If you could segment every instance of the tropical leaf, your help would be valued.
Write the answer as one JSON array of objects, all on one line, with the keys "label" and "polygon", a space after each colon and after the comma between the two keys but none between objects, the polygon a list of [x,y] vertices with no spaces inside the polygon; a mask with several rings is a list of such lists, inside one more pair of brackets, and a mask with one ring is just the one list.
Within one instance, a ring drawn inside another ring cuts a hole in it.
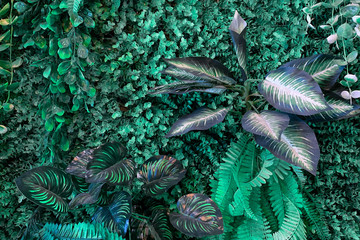
[{"label": "tropical leaf", "polygon": [[315,55],[310,57],[299,59],[293,60],[281,66],[284,67],[294,67],[304,71],[311,75],[314,80],[319,84],[322,89],[329,90],[333,86],[340,75],[346,64],[344,64],[344,60],[340,57],[329,55],[324,54]]},{"label": "tropical leaf", "polygon": [[283,113],[272,111],[263,111],[259,114],[252,111],[248,111],[243,117],[241,122],[244,129],[249,132],[254,134],[259,135],[270,138],[274,140],[280,140],[282,132],[285,130],[289,123],[290,119],[288,115]]},{"label": "tropical leaf", "polygon": [[249,184],[252,187],[260,187],[264,184],[265,184],[267,180],[271,177],[273,173],[271,167],[273,166],[274,162],[274,156],[266,150],[260,154],[260,157],[263,163],[261,169],[251,181],[245,183],[245,184]]},{"label": "tropical leaf", "polygon": [[72,175],[71,178],[72,176],[72,180],[74,187],[74,188],[77,192],[82,193],[87,192],[90,184],[86,182],[87,181],[83,178],[76,176]]},{"label": "tropical leaf", "polygon": [[[165,59],[165,61],[173,67],[177,68],[197,77],[204,80],[204,81],[217,83],[219,85],[232,85],[236,83],[232,76],[230,72],[224,65],[217,61],[209,58],[203,57],[188,57],[186,58],[181,58]],[[185,76],[179,78],[183,79],[190,80]],[[169,71],[166,72],[169,73]]]},{"label": "tropical leaf", "polygon": [[324,99],[322,92],[318,84],[314,81],[310,75],[303,71],[293,67],[282,67],[269,73],[266,77],[264,81],[260,83],[258,87],[259,91],[271,105],[281,111],[299,115],[310,115],[331,109]]},{"label": "tropical leaf", "polygon": [[70,174],[78,177],[85,178],[86,176],[90,177],[92,175],[91,174],[87,168],[88,163],[92,161],[93,159],[93,155],[94,149],[86,149],[78,154],[74,159],[68,166],[65,171]]},{"label": "tropical leaf", "polygon": [[80,6],[82,2],[82,0],[67,0],[67,4],[70,15],[73,14],[77,14],[79,10]]},{"label": "tropical leaf", "polygon": [[41,166],[42,167],[35,168],[28,171],[16,179],[15,182],[20,191],[30,200],[40,206],[59,212],[68,212],[68,205],[64,199],[70,196],[73,190],[73,186],[72,181],[70,176],[61,170],[53,167]]},{"label": "tropical leaf", "polygon": [[272,239],[271,236],[271,231],[268,226],[267,224],[266,224],[262,221],[256,221],[252,219],[247,219],[241,223],[234,234],[232,238],[232,240],[257,240]]},{"label": "tropical leaf", "polygon": [[122,160],[126,155],[126,148],[119,143],[113,142],[111,143],[107,143],[101,146],[93,152],[93,157],[92,161],[88,163],[87,168],[88,172],[86,176],[86,181],[90,183],[99,182],[106,182],[115,185],[120,185],[129,183],[133,178],[135,174],[135,164],[131,159]]},{"label": "tropical leaf", "polygon": [[313,131],[306,123],[299,119],[294,116],[292,116],[288,127],[284,131],[281,136],[281,141],[275,141],[269,138],[263,137],[264,136],[255,135],[255,141],[261,146],[267,149],[277,157],[289,163],[293,164],[302,168],[316,176],[317,165],[320,157],[320,152],[317,140],[315,135]]},{"label": "tropical leaf", "polygon": [[71,208],[73,208],[80,205],[91,204],[97,202],[99,194],[100,194],[102,187],[105,184],[103,183],[91,183],[89,187],[89,192],[81,193],[77,195],[70,201],[69,206]]},{"label": "tropical leaf", "polygon": [[122,191],[115,195],[113,202],[109,205],[104,207],[99,207],[95,213],[92,218],[93,222],[102,223],[110,230],[118,233],[125,236],[129,225],[129,219],[131,215],[132,207],[130,194],[124,191]]},{"label": "tropical leaf", "polygon": [[180,198],[177,203],[177,207],[180,213],[170,213],[169,217],[171,223],[176,229],[185,234],[192,237],[203,237],[205,236],[223,234],[223,222],[221,213],[219,209],[215,203],[207,196],[203,194],[188,194]]},{"label": "tropical leaf", "polygon": [[36,210],[33,213],[30,219],[27,221],[26,228],[23,234],[22,235],[21,240],[28,240],[39,239],[39,232],[41,227],[42,227],[40,223],[40,215],[42,212],[43,208],[39,206],[38,206]]},{"label": "tropical leaf", "polygon": [[140,181],[144,182],[143,189],[146,195],[155,196],[163,193],[167,191],[171,187],[179,182],[185,175],[186,171],[180,162],[174,158],[162,155],[158,155],[160,156],[155,156],[146,161],[140,168],[138,172],[137,176]]},{"label": "tropical leaf", "polygon": [[152,94],[181,94],[188,93],[196,91],[199,92],[206,92],[208,93],[219,94],[223,93],[226,89],[224,86],[218,85],[211,82],[207,82],[187,81],[179,81],[168,84],[160,86],[153,88],[154,92],[149,93]]},{"label": "tropical leaf", "polygon": [[125,240],[116,233],[110,231],[101,224],[93,224],[87,223],[81,222],[83,223],[60,225],[62,224],[46,223],[45,225],[40,231],[40,240],[56,240],[58,239],[79,240]]},{"label": "tropical leaf", "polygon": [[241,17],[238,12],[239,11],[235,11],[235,15],[234,16],[231,24],[229,28],[230,34],[232,38],[233,45],[234,45],[237,57],[240,67],[242,74],[243,81],[247,79],[246,73],[247,71],[246,63],[247,63],[246,42],[245,38],[246,36],[246,32],[247,24],[245,20],[241,18]]},{"label": "tropical leaf", "polygon": [[210,109],[205,107],[201,107],[190,114],[182,117],[175,122],[165,137],[169,137],[181,135],[194,130],[206,130],[219,123],[223,121],[226,115],[229,110],[228,108],[221,107],[215,110]]}]

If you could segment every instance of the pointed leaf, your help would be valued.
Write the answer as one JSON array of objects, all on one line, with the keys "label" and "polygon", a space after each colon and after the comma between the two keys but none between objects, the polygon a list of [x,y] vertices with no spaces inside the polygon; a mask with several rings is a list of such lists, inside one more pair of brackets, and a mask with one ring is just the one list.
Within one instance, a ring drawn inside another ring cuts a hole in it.
[{"label": "pointed leaf", "polygon": [[299,115],[312,115],[330,109],[324,98],[321,90],[319,86],[312,78],[309,74],[299,69],[292,67],[282,67],[273,71],[272,71],[267,75],[265,80],[259,84],[259,91],[271,105],[281,111]]},{"label": "pointed leaf", "polygon": [[106,183],[92,183],[94,184],[90,184],[88,192],[81,193],[79,194],[74,198],[73,198],[69,204],[70,209],[71,208],[75,208],[75,207],[80,205],[91,204],[97,202],[98,198],[99,195],[102,188],[102,186]]},{"label": "pointed leaf", "polygon": [[275,141],[269,138],[263,137],[264,136],[255,135],[255,141],[261,146],[267,149],[277,157],[291,164],[298,166],[316,176],[317,165],[320,157],[320,152],[317,140],[315,135],[313,131],[306,123],[294,116],[292,116],[290,120],[289,126],[285,129],[281,136],[281,141]]},{"label": "pointed leaf", "polygon": [[15,182],[20,191],[30,200],[35,203],[43,207],[59,212],[68,212],[68,205],[63,198],[69,197],[73,190],[72,180],[71,180],[70,176],[61,170],[53,167],[41,166],[42,167],[35,168],[28,171],[16,179]]},{"label": "pointed leaf", "polygon": [[171,213],[169,214],[171,224],[178,230],[183,233],[189,236],[198,238],[206,236],[222,234],[223,232],[223,224],[222,215],[217,205],[207,196],[203,194],[196,193],[192,193],[181,197],[177,203],[177,207],[180,213]]},{"label": "pointed leaf", "polygon": [[168,156],[160,155],[159,156],[155,156],[146,161],[140,168],[137,176],[140,181],[144,182],[143,189],[145,190],[145,194],[151,196],[155,196],[163,193],[167,191],[171,187],[179,182],[185,175],[186,171],[180,162],[174,158]]},{"label": "pointed leaf", "polygon": [[62,75],[66,73],[70,68],[71,67],[71,63],[68,59],[67,61],[64,61],[59,64],[57,70],[60,75]]},{"label": "pointed leaf", "polygon": [[206,130],[219,123],[223,121],[229,109],[222,107],[215,110],[210,109],[205,107],[201,107],[190,114],[182,117],[174,123],[167,135],[164,137],[169,137],[181,135],[193,130]]},{"label": "pointed leaf", "polygon": [[253,111],[249,111],[242,117],[242,127],[247,131],[254,134],[263,136],[271,138],[275,140],[279,140],[282,133],[288,125],[290,120],[288,114],[272,111],[263,111],[259,114]]},{"label": "pointed leaf", "polygon": [[118,233],[124,236],[126,234],[129,224],[129,219],[131,215],[132,207],[130,194],[124,191],[117,194],[114,198],[113,202],[109,205],[105,207],[99,207],[92,218],[92,222],[102,223],[110,230]]},{"label": "pointed leaf", "polygon": [[156,87],[151,90],[155,90],[156,91],[149,93],[152,94],[182,94],[196,91],[199,92],[204,92],[216,94],[221,94],[227,89],[223,86],[219,86],[215,85],[212,83],[205,82],[189,81],[179,81],[168,84]]},{"label": "pointed leaf", "polygon": [[343,58],[339,57],[330,55],[320,54],[309,57],[300,59],[293,60],[283,65],[283,67],[295,67],[299,69],[303,70],[309,74],[319,84],[321,88],[328,90],[333,86],[344,68]]},{"label": "pointed leaf", "polygon": [[84,178],[87,176],[91,176],[91,174],[87,168],[88,163],[92,161],[94,149],[86,149],[78,154],[74,159],[68,166],[65,171],[70,174],[79,177]]},{"label": "pointed leaf", "polygon": [[241,69],[243,81],[247,79],[246,73],[247,71],[246,63],[247,63],[246,42],[245,38],[246,36],[246,32],[247,24],[245,20],[241,18],[240,14],[236,11],[229,29],[232,39],[233,45],[234,45],[238,61]]},{"label": "pointed leaf", "polygon": [[126,155],[126,150],[124,146],[117,142],[113,142],[104,144],[94,151],[92,161],[88,163],[87,168],[89,171],[86,176],[86,180],[90,183],[99,182],[107,182],[111,184],[117,185],[126,184],[132,180],[135,174],[135,164],[131,159],[122,160]]},{"label": "pointed leaf", "polygon": [[8,130],[6,126],[2,125],[0,125],[0,135],[3,134],[5,134]]}]

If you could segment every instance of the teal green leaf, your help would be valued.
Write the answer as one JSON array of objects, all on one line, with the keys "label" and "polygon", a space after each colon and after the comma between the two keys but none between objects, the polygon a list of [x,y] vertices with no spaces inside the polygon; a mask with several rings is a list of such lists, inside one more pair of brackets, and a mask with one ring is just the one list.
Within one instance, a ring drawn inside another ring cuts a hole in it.
[{"label": "teal green leaf", "polygon": [[10,9],[10,4],[8,1],[8,3],[4,5],[4,6],[0,11],[0,17],[4,16]]},{"label": "teal green leaf", "polygon": [[37,168],[32,169],[23,174],[15,180],[15,182],[20,191],[30,200],[40,206],[53,210],[57,212],[68,212],[68,203],[63,199],[69,197],[73,190],[73,186],[72,181],[70,176],[61,170],[53,167],[42,166]]},{"label": "teal green leaf", "polygon": [[0,135],[5,134],[8,130],[6,126],[2,125],[0,125]]},{"label": "teal green leaf", "polygon": [[138,171],[137,178],[144,183],[143,188],[145,194],[151,196],[155,196],[163,193],[167,191],[171,187],[179,182],[185,175],[186,171],[180,162],[174,158],[168,156],[160,155],[158,156],[153,156],[142,165]]},{"label": "teal green leaf", "polygon": [[45,123],[45,127],[46,131],[50,132],[54,129],[55,125],[55,123],[53,119],[54,118],[50,118],[48,119],[47,119]]},{"label": "teal green leaf", "polygon": [[242,79],[245,80],[247,79],[247,69],[246,65],[247,63],[246,42],[245,38],[246,36],[246,32],[247,24],[245,20],[239,15],[238,11],[235,11],[235,14],[232,21],[230,26],[229,29],[233,44],[234,45],[238,61],[241,69],[242,75]]},{"label": "teal green leaf", "polygon": [[85,27],[90,28],[95,28],[95,22],[91,17],[87,16],[86,16],[84,20]]},{"label": "teal green leaf", "polygon": [[63,39],[59,39],[58,42],[58,47],[61,48],[66,48],[70,47],[71,42],[70,38],[61,38]]},{"label": "teal green leaf", "polygon": [[343,58],[335,56],[323,54],[318,54],[320,55],[315,55],[310,57],[299,59],[293,60],[281,66],[286,67],[294,67],[304,71],[308,73],[320,86],[322,88],[326,90],[330,89],[335,83],[344,68]]},{"label": "teal green leaf", "polygon": [[87,48],[83,45],[79,45],[77,52],[77,53],[80,58],[84,58],[84,59],[88,57],[88,52],[89,52]]},{"label": "teal green leaf", "polygon": [[99,182],[105,182],[116,185],[120,185],[129,183],[134,178],[135,172],[135,164],[132,160],[128,159],[122,160],[126,155],[126,150],[124,146],[116,142],[107,143],[94,150],[93,159],[88,163],[87,168],[88,172],[86,176],[86,180],[90,183]]},{"label": "teal green leaf", "polygon": [[129,224],[129,219],[131,215],[132,210],[131,197],[129,193],[122,191],[117,194],[114,198],[113,202],[109,205],[104,207],[99,207],[93,216],[92,219],[93,222],[102,223],[110,230],[118,233],[124,236],[126,234]]},{"label": "teal green leaf", "polygon": [[14,105],[10,103],[4,103],[2,107],[4,108],[2,109],[6,112],[9,112],[13,110],[14,109]]},{"label": "teal green leaf", "polygon": [[84,178],[87,176],[91,176],[91,174],[87,168],[88,163],[92,161],[94,149],[86,149],[78,154],[73,160],[67,167],[65,171],[70,174],[79,177]]},{"label": "teal green leaf", "polygon": [[255,135],[255,141],[261,146],[267,149],[277,157],[291,164],[298,166],[316,176],[317,165],[320,157],[320,151],[316,137],[313,131],[306,123],[294,116],[292,116],[289,125],[284,131],[281,136],[281,141],[275,141],[269,138],[263,137],[264,136]]},{"label": "teal green leaf", "polygon": [[14,4],[14,8],[20,13],[21,13],[25,12],[28,8],[27,4],[26,4],[23,2],[19,2],[21,1],[17,2]]},{"label": "teal green leaf", "polygon": [[57,51],[60,58],[61,59],[66,59],[71,57],[72,53],[72,49],[69,47],[65,48],[59,48],[58,51]]},{"label": "teal green leaf", "polygon": [[102,187],[105,183],[93,183],[88,187],[89,191],[88,192],[84,192],[77,195],[70,201],[69,206],[71,208],[75,208],[76,206],[88,204],[92,204],[96,202],[97,202],[99,195],[101,191]]},{"label": "teal green leaf", "polygon": [[221,107],[215,110],[210,109],[205,107],[201,107],[190,114],[182,117],[175,122],[165,137],[169,138],[169,137],[181,135],[194,130],[206,130],[219,123],[223,121],[226,115],[230,108]]},{"label": "teal green leaf", "polygon": [[67,136],[62,135],[60,142],[60,146],[61,150],[66,151],[70,150],[69,149],[70,142],[69,141],[66,137]]},{"label": "teal green leaf", "polygon": [[339,26],[337,30],[337,34],[338,36],[343,38],[348,39],[352,37],[353,37],[354,33],[353,29],[350,24],[346,23],[343,23],[343,24]]},{"label": "teal green leaf", "polygon": [[66,73],[70,69],[71,65],[71,61],[67,60],[68,61],[64,61],[59,64],[57,70],[60,75],[62,75]]},{"label": "teal green leaf", "polygon": [[223,224],[222,215],[217,205],[207,196],[203,194],[193,193],[182,196],[177,203],[177,207],[180,213],[170,213],[169,217],[171,223],[176,229],[185,234],[191,237],[196,237],[198,238],[213,235],[218,235],[223,233]]},{"label": "teal green leaf", "polygon": [[9,48],[10,46],[10,44],[3,44],[1,45],[0,46],[0,52],[5,50]]},{"label": "teal green leaf", "polygon": [[271,105],[281,111],[299,115],[310,115],[331,109],[324,99],[322,92],[319,86],[308,73],[293,67],[282,67],[273,71],[272,71],[266,76],[265,80],[260,83],[258,87],[259,91]]},{"label": "teal green leaf", "polygon": [[73,22],[73,26],[76,27],[77,27],[82,24],[84,20],[83,19],[81,16],[76,16],[75,20]]},{"label": "teal green leaf", "polygon": [[48,65],[44,71],[43,73],[43,77],[45,78],[49,78],[49,77],[51,73],[51,68],[52,70],[51,65]]},{"label": "teal green leaf", "polygon": [[73,14],[77,14],[80,8],[81,3],[82,5],[82,0],[67,0],[67,4],[69,12],[71,12]]},{"label": "teal green leaf", "polygon": [[243,117],[241,122],[243,129],[251,133],[262,136],[271,138],[275,140],[280,140],[282,132],[285,130],[289,123],[290,119],[287,114],[273,111],[263,111],[259,114],[252,111],[248,111]]},{"label": "teal green leaf", "polygon": [[350,18],[358,14],[360,9],[359,6],[359,4],[353,3],[354,4],[349,4],[341,8],[340,11],[341,15],[347,18]]}]

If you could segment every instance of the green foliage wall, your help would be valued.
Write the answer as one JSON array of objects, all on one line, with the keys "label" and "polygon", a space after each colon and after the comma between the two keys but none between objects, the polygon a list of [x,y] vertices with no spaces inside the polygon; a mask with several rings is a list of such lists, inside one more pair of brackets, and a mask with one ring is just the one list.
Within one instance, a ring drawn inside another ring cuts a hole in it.
[{"label": "green foliage wall", "polygon": [[[189,133],[183,136],[167,139],[163,137],[177,117],[190,113],[200,105],[215,106],[235,105],[238,110],[246,107],[234,93],[220,96],[196,93],[177,96],[146,96],[149,89],[173,80],[159,73],[166,67],[163,58],[194,56],[205,56],[219,60],[239,77],[240,73],[228,30],[228,26],[236,9],[248,23],[249,75],[253,78],[263,78],[267,72],[292,59],[330,51],[337,53],[337,49],[330,49],[322,33],[306,28],[306,17],[301,10],[313,1],[253,0],[238,1],[156,0],[122,1],[87,0],[83,5],[93,13],[96,28],[88,33],[91,37],[89,50],[95,60],[94,65],[85,67],[84,76],[97,91],[94,97],[86,98],[88,111],[83,103],[77,111],[71,111],[73,95],[67,86],[65,94],[49,92],[50,80],[43,77],[43,70],[29,65],[48,56],[48,49],[42,49],[36,45],[29,47],[25,44],[38,26],[30,23],[15,26],[15,56],[21,56],[24,60],[23,66],[15,71],[14,82],[20,82],[20,87],[12,93],[10,102],[16,107],[10,114],[1,112],[0,121],[6,123],[9,132],[0,136],[0,168],[2,179],[0,187],[0,229],[0,239],[15,238],[35,209],[35,205],[23,198],[17,189],[13,180],[28,168],[52,163],[63,169],[77,153],[86,148],[92,148],[109,141],[118,141],[124,143],[137,163],[142,163],[152,155],[161,154],[170,155],[181,161],[188,172],[183,181],[162,198],[173,209],[179,197],[190,192],[210,192],[209,182],[229,144],[241,135],[240,116],[229,114],[224,121],[207,131]],[[317,202],[325,211],[326,220],[335,239],[359,239],[360,233],[359,159],[360,133],[359,117],[339,122],[318,124],[314,126],[322,153],[317,178],[307,175],[308,187]],[[63,151],[60,139],[53,139],[53,134],[45,130],[45,123],[39,110],[44,106],[46,96],[50,104],[66,106],[66,120],[61,131],[69,141],[69,151]],[[95,209],[82,207],[74,214],[56,216],[63,223],[78,222],[88,217]],[[45,11],[53,1],[39,0],[27,5],[36,4]],[[41,30],[36,33],[50,45],[48,32]],[[49,220],[53,213],[46,212],[43,219]],[[359,73],[360,67],[352,71]],[[312,21],[320,21],[321,17]]]}]

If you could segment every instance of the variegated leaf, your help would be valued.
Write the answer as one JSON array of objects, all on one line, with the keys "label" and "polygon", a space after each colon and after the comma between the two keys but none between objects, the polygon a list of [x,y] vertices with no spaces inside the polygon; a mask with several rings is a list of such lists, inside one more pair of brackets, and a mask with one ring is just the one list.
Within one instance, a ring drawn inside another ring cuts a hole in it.
[{"label": "variegated leaf", "polygon": [[263,111],[259,114],[253,111],[249,111],[242,117],[242,127],[247,131],[254,134],[263,136],[271,138],[275,140],[280,140],[280,137],[283,131],[285,130],[289,123],[289,118],[288,114],[272,111]]},{"label": "variegated leaf", "polygon": [[69,208],[73,208],[80,205],[91,204],[97,202],[99,195],[101,191],[102,187],[105,183],[91,183],[89,187],[89,191],[87,192],[81,193],[75,196],[75,198],[73,198],[69,204]]},{"label": "variegated leaf", "polygon": [[215,85],[214,83],[201,81],[203,82],[191,81],[178,81],[169,84],[160,86],[153,88],[154,92],[149,93],[152,94],[181,94],[188,93],[196,91],[199,92],[204,92],[216,94],[221,94],[227,89],[223,86],[219,85]]},{"label": "variegated leaf", "polygon": [[234,45],[239,64],[241,69],[243,81],[247,79],[246,73],[247,71],[246,65],[247,61],[246,44],[246,39],[245,41],[247,22],[239,15],[238,11],[236,11],[229,29],[232,39],[233,45]]},{"label": "variegated leaf", "polygon": [[287,162],[300,167],[316,176],[317,165],[320,157],[320,151],[316,137],[312,129],[303,121],[299,119],[295,116],[291,116],[289,125],[284,131],[281,136],[281,141],[276,141],[270,138],[265,137],[257,135],[255,135],[255,141],[261,146],[267,149],[277,157]]},{"label": "variegated leaf", "polygon": [[346,64],[342,58],[335,56],[323,54],[318,54],[320,55],[315,55],[310,57],[299,59],[294,60],[287,63],[281,67],[295,67],[304,71],[311,75],[314,80],[320,85],[320,87],[326,90],[330,89],[333,86],[340,75]]},{"label": "variegated leaf", "polygon": [[86,149],[78,154],[74,159],[68,166],[65,171],[70,174],[78,177],[85,178],[87,174],[88,175],[90,174],[87,168],[88,163],[92,161],[94,149]]},{"label": "variegated leaf", "polygon": [[264,81],[260,83],[258,87],[259,91],[271,105],[281,111],[294,114],[307,116],[331,109],[325,100],[319,86],[308,73],[293,67],[282,67],[269,73],[266,77]]},{"label": "variegated leaf", "polygon": [[201,107],[190,114],[182,117],[174,123],[167,135],[164,137],[170,137],[184,134],[190,131],[195,130],[206,130],[219,123],[223,121],[229,109],[222,107],[218,109],[214,110],[205,107]]}]

